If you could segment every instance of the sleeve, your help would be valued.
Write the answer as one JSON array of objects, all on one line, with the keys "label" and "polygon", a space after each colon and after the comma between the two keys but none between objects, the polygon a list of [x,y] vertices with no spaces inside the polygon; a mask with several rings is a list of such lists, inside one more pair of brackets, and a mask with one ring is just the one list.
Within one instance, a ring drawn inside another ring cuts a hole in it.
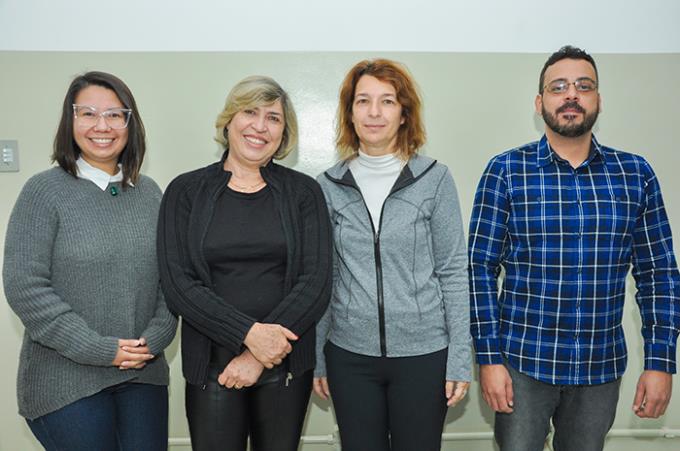
[{"label": "sleeve", "polygon": [[301,240],[301,261],[300,270],[290,291],[264,320],[265,322],[280,324],[299,335],[315,325],[325,312],[330,300],[332,285],[332,245],[330,224],[326,203],[320,187],[317,182],[311,180],[302,187],[305,193],[300,203],[298,213],[301,224],[301,232],[299,236]]},{"label": "sleeve", "polygon": [[110,367],[118,349],[118,337],[102,336],[90,327],[53,288],[51,278],[53,247],[59,228],[59,220],[55,202],[46,184],[38,182],[33,178],[27,182],[19,196],[10,217],[5,243],[3,271],[3,282],[6,297],[11,307],[21,320],[30,339],[46,347],[53,349],[61,355],[79,364]]},{"label": "sleeve", "polygon": [[[332,327],[332,309],[329,305],[322,317],[317,323],[316,328],[316,365],[314,371],[314,377],[327,377],[325,356],[324,349],[326,344]],[[332,275],[330,300],[333,295],[332,291],[334,283],[338,276],[338,266],[337,257],[333,249],[332,226],[332,219],[333,215],[332,204],[324,192],[325,203],[331,224],[330,228],[331,238],[332,266]],[[317,178],[321,179],[323,174]]]},{"label": "sleeve", "polygon": [[146,339],[149,348],[152,354],[156,355],[164,350],[172,341],[175,335],[177,324],[177,318],[171,313],[167,307],[163,293],[159,284],[156,302],[156,307],[154,315],[141,335]]},{"label": "sleeve", "polygon": [[[189,235],[190,222],[198,216],[191,213],[195,201],[191,195],[192,179],[186,175],[178,178],[169,185],[162,199],[159,216],[157,248],[162,289],[169,309],[205,336],[236,354],[240,354],[245,336],[256,321],[223,301],[216,293],[201,280],[192,262]],[[201,173],[193,173],[194,177]]]},{"label": "sleeve", "polygon": [[332,317],[331,308],[328,308],[317,324],[316,329],[316,365],[314,371],[314,377],[327,377],[324,348],[328,340],[328,336],[330,332]]},{"label": "sleeve", "polygon": [[635,280],[637,289],[636,298],[642,317],[642,333],[644,341],[645,369],[662,371],[672,373],[676,373],[676,344],[680,326],[680,279],[674,254],[670,227],[664,205],[658,180],[651,167],[645,161],[642,168],[645,172],[644,205],[637,219],[633,235],[632,274]]},{"label": "sleeve", "polygon": [[498,277],[506,243],[510,210],[507,194],[507,184],[502,166],[498,159],[494,159],[488,165],[480,180],[475,196],[469,228],[469,254],[471,335],[475,346],[476,356],[478,364],[499,364],[503,362],[499,338]]},{"label": "sleeve", "polygon": [[449,337],[446,379],[457,381],[471,381],[471,351],[469,321],[469,300],[466,246],[458,196],[453,178],[447,169],[440,181],[437,189],[434,208],[430,220],[433,247],[434,269],[439,281],[444,301],[445,315]]}]

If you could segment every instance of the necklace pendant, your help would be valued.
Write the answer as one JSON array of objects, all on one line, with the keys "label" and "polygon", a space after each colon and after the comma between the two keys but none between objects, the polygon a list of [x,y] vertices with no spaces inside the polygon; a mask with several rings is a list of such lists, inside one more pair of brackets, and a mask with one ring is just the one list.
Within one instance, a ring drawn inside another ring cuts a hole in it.
[{"label": "necklace pendant", "polygon": [[115,195],[116,197],[119,193],[118,189],[115,186],[111,186],[109,190],[111,195],[115,197]]}]

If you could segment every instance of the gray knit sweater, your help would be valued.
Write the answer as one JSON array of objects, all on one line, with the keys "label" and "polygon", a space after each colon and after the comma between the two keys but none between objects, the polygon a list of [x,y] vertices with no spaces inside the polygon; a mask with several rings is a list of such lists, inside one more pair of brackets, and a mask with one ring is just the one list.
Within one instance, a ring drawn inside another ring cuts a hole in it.
[{"label": "gray knit sweater", "polygon": [[[20,358],[17,386],[19,414],[31,420],[100,391],[107,387],[127,381],[163,385],[168,384],[168,367],[162,351],[173,340],[177,321],[167,309],[159,285],[155,243],[156,227],[161,191],[151,179],[142,176],[135,186],[122,190],[118,184],[118,196],[100,189],[91,181],[75,178],[59,168],[52,168],[29,179],[18,198],[9,221],[5,245],[3,279],[6,298],[26,328]],[[110,365],[117,353],[117,339],[145,337],[155,358],[140,370],[121,370]]]}]

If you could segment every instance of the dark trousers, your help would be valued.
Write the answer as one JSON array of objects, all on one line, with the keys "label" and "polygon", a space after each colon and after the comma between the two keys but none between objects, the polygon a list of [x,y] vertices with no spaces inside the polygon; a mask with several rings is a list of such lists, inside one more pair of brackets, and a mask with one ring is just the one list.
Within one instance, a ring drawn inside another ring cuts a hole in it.
[{"label": "dark trousers", "polygon": [[551,418],[555,429],[552,448],[556,451],[599,451],[603,449],[606,435],[614,421],[619,394],[620,380],[598,385],[555,385],[544,383],[523,374],[506,364],[513,382],[514,404],[513,413],[496,413],[495,422],[495,437],[502,451],[542,451],[550,428]]},{"label": "dark trousers", "polygon": [[217,378],[222,369],[211,368],[206,387],[186,384],[186,409],[193,451],[245,451],[249,435],[252,451],[297,451],[311,390],[313,372],[309,371],[288,381],[283,380],[256,386],[239,389],[228,389],[218,383]]},{"label": "dark trousers", "polygon": [[329,342],[325,348],[329,386],[338,424],[343,451],[436,451],[441,449],[441,435],[447,409],[445,391],[447,349],[421,356],[393,358],[365,356],[346,351]]},{"label": "dark trousers", "polygon": [[56,411],[27,422],[33,433],[47,451],[166,451],[168,442],[168,400],[167,387],[147,384],[123,383],[68,405]]}]

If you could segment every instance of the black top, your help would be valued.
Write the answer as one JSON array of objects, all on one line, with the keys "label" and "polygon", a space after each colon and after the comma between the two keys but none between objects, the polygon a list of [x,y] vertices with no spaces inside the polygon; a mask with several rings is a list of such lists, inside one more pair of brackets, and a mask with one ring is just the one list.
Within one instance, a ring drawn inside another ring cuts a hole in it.
[{"label": "black top", "polygon": [[275,205],[271,189],[267,186],[256,193],[240,193],[227,188],[216,202],[214,213],[204,243],[204,254],[209,267],[215,293],[238,310],[261,322],[282,301],[287,254],[286,243],[279,212]]},{"label": "black top", "polygon": [[[221,161],[201,169],[181,175],[171,182],[164,194],[158,223],[158,253],[162,287],[168,306],[173,313],[182,316],[182,362],[184,376],[189,383],[202,384],[206,381],[212,342],[236,354],[242,352],[244,338],[257,319],[234,308],[231,300],[226,300],[215,292],[211,272],[204,253],[204,243],[217,201],[226,189],[231,173],[222,170],[226,152]],[[299,336],[288,358],[288,368],[294,376],[313,368],[315,359],[315,324],[327,308],[332,288],[332,247],[330,223],[326,203],[318,183],[309,176],[271,162],[260,169],[263,178],[270,188],[275,205],[279,213],[286,244],[286,265],[282,300],[261,321],[283,325]]]},{"label": "black top", "polygon": [[[204,244],[204,254],[209,267],[215,293],[238,310],[261,322],[283,299],[283,289],[286,265],[287,249],[280,216],[269,185],[259,191],[254,193],[240,193],[227,188],[216,202],[213,216],[208,228]],[[222,369],[236,356],[221,345],[212,343],[210,364]],[[276,380],[280,376],[280,372],[265,371],[257,382]]]}]

